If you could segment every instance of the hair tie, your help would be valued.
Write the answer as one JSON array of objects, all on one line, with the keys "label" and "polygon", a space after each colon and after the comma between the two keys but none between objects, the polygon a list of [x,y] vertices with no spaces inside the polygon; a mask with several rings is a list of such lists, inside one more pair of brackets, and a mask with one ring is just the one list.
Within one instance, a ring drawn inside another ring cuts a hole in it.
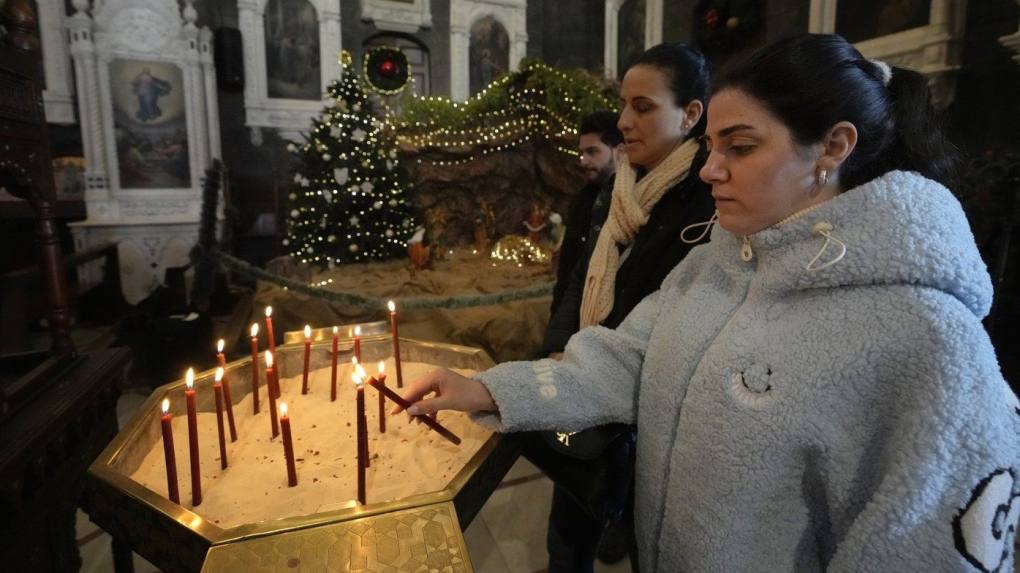
[{"label": "hair tie", "polygon": [[881,75],[881,79],[884,86],[888,87],[892,78],[893,71],[890,65],[883,61],[875,59],[869,61],[879,69]]}]

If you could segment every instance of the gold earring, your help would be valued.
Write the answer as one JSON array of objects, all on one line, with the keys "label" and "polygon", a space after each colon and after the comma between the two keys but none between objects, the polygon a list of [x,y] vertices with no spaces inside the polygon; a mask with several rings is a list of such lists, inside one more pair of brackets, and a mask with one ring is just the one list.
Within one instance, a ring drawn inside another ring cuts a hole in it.
[{"label": "gold earring", "polygon": [[828,175],[827,170],[823,169],[818,172],[817,182],[820,187],[826,187],[828,179]]}]

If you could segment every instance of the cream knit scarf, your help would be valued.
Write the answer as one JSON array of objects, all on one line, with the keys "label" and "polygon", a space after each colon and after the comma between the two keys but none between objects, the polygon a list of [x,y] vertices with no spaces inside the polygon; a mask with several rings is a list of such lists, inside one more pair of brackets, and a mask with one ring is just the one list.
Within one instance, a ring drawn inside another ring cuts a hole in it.
[{"label": "cream knit scarf", "polygon": [[582,328],[599,324],[609,315],[614,303],[615,279],[619,264],[620,252],[618,245],[627,246],[631,245],[640,229],[647,223],[651,210],[668,189],[687,176],[699,146],[696,140],[690,139],[674,150],[657,166],[636,184],[636,174],[626,157],[621,161],[617,169],[608,218],[599,235],[587,270],[580,315],[580,324]]}]

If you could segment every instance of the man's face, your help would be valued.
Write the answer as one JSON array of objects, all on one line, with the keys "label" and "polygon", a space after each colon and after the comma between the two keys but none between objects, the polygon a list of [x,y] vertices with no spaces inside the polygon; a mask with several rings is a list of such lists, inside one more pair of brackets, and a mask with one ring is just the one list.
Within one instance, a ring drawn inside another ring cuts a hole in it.
[{"label": "man's face", "polygon": [[598,181],[606,178],[615,172],[616,166],[616,159],[613,149],[606,145],[600,138],[599,134],[590,133],[580,135],[579,144],[579,149],[581,156],[581,163],[586,179],[590,182]]}]

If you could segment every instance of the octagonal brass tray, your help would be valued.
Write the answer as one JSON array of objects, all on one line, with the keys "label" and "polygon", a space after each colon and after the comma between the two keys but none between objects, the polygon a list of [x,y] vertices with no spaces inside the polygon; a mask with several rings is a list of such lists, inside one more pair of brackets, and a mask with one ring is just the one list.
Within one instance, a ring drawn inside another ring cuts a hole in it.
[{"label": "octagonal brass tray", "polygon": [[[163,571],[239,571],[276,564],[283,570],[299,565],[317,570],[334,571],[403,569],[418,571],[471,571],[461,532],[468,525],[519,456],[519,445],[512,439],[494,432],[441,490],[389,501],[358,506],[354,504],[324,512],[223,528],[133,480],[131,476],[147,453],[161,440],[159,413],[164,396],[182,391],[184,379],[157,388],[88,470],[82,504],[92,521]],[[452,368],[484,370],[494,363],[482,350],[401,338],[401,361],[439,364]],[[391,338],[385,334],[361,338],[361,350],[366,364],[392,356]],[[303,344],[287,344],[277,347],[277,357],[286,372],[301,371],[304,351]],[[312,370],[328,366],[331,340],[312,342]],[[231,380],[251,380],[251,358],[228,363],[227,370]],[[198,392],[198,411],[216,411],[212,391]],[[232,400],[235,404],[251,392],[250,384],[232,384]],[[195,388],[212,387],[214,370],[196,374]],[[341,340],[338,353],[341,360],[353,355],[352,340]],[[184,416],[184,400],[172,400],[171,414]],[[182,498],[187,488],[182,484]]]}]

